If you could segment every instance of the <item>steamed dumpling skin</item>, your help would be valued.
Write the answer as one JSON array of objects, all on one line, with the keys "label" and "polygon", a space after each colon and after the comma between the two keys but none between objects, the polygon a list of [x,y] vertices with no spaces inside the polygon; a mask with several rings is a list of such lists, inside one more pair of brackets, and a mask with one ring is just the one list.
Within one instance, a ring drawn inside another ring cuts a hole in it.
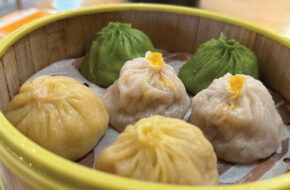
[{"label": "steamed dumpling skin", "polygon": [[178,118],[182,119],[187,112],[190,106],[190,99],[181,80],[177,76],[175,70],[169,65],[164,62],[161,53],[148,51],[144,57],[137,58],[126,62],[121,70],[119,79],[114,82],[106,91],[103,98],[107,109],[110,115],[110,124],[119,131],[123,131],[126,126],[134,123],[143,117],[147,117],[153,115],[163,115],[169,117]]},{"label": "steamed dumpling skin", "polygon": [[211,144],[204,136],[200,129],[182,120],[173,118],[169,118],[162,116],[152,116],[139,120],[135,125],[129,125],[118,137],[116,141],[102,152],[96,163],[96,168],[100,170],[127,177],[149,181],[175,184],[194,185],[213,185],[218,184],[219,178],[217,170],[217,159]]},{"label": "steamed dumpling skin", "polygon": [[192,100],[192,114],[190,118],[190,122],[199,127],[204,133],[207,138],[212,142],[218,158],[231,162],[238,163],[247,163],[262,159],[267,157],[274,153],[279,146],[281,142],[282,131],[284,126],[282,120],[275,107],[274,102],[268,91],[261,82],[248,75],[235,75],[228,74],[218,79],[214,80],[212,84],[206,89],[198,93]]},{"label": "steamed dumpling skin", "polygon": [[41,76],[31,81],[25,83],[20,89],[19,94],[14,97],[9,104],[6,113],[7,119],[22,133],[29,138],[45,148],[59,155],[72,160],[76,160],[80,158],[90,151],[96,144],[101,137],[105,132],[108,126],[109,116],[105,107],[99,96],[93,91],[72,78],[61,76]]}]

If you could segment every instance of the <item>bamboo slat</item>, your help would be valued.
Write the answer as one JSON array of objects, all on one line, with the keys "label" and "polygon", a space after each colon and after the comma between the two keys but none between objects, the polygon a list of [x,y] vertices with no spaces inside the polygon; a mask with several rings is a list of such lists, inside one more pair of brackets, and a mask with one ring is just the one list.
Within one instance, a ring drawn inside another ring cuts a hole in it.
[{"label": "bamboo slat", "polygon": [[[66,54],[65,39],[64,26],[64,22],[68,22],[68,20],[64,21],[61,20],[48,25],[45,28],[46,43],[48,51],[47,51],[49,63],[50,64],[54,62],[58,61],[64,58]],[[76,38],[81,38],[81,36],[76,36]]]},{"label": "bamboo slat", "polygon": [[[7,83],[9,95],[10,99],[11,98],[17,93],[18,93],[21,82],[20,75],[17,66],[16,58],[15,53],[16,53],[14,49],[11,46],[3,56],[3,67],[5,76]],[[3,103],[6,104],[7,104],[7,102]]]},{"label": "bamboo slat", "polygon": [[199,19],[196,17],[185,15],[178,15],[171,13],[157,12],[143,12],[132,11],[128,12],[122,13],[121,17],[121,21],[131,23],[133,27],[139,29],[148,35],[156,47],[168,50],[169,51],[177,51],[192,52],[196,46],[194,45],[196,34],[196,30],[198,26]]},{"label": "bamboo slat", "polygon": [[261,79],[264,83],[283,95],[290,102],[290,65],[290,49],[284,46],[273,40],[261,35],[257,35],[257,37],[254,50],[259,60],[259,68]]},{"label": "bamboo slat", "polygon": [[30,46],[32,54],[32,61],[35,71],[38,71],[49,65],[49,59],[48,57],[50,56],[48,50],[46,38],[45,27],[42,27],[30,33],[28,38],[30,42]]},{"label": "bamboo slat", "polygon": [[[64,22],[64,39],[65,51],[65,55],[67,58],[76,57],[82,56],[84,53],[84,42],[82,38],[84,36],[83,33],[82,27],[78,27],[84,25],[82,21],[83,21],[81,17],[77,17],[75,18],[69,19],[68,21]],[[82,36],[80,37],[75,37],[77,36]]]},{"label": "bamboo slat", "polygon": [[255,42],[255,38],[256,34],[255,33],[244,28],[219,21],[214,20],[206,18],[200,18],[200,21],[198,26],[197,39],[197,43],[198,45],[203,43],[211,39],[212,38],[217,38],[219,37],[221,32],[225,33],[228,38],[231,38],[236,40],[240,43],[247,46],[248,48],[253,49],[254,44]]},{"label": "bamboo slat", "polygon": [[35,69],[34,68],[33,62],[31,49],[28,37],[24,37],[16,44],[13,46],[15,54],[15,57],[17,64],[16,64],[18,68],[17,70],[19,71],[20,82],[21,84],[25,82],[32,74],[34,74]]},{"label": "bamboo slat", "polygon": [[100,18],[99,14],[95,14],[93,15],[85,15],[81,17],[81,22],[86,24],[82,24],[83,36],[83,43],[84,47],[83,48],[85,53],[89,51],[92,40],[95,38],[97,32],[100,31],[103,26]]},{"label": "bamboo slat", "polygon": [[9,101],[9,93],[7,83],[5,76],[4,68],[3,67],[3,62],[1,58],[0,61],[0,90],[1,88],[0,93],[0,111],[4,111],[4,107],[5,109]]}]

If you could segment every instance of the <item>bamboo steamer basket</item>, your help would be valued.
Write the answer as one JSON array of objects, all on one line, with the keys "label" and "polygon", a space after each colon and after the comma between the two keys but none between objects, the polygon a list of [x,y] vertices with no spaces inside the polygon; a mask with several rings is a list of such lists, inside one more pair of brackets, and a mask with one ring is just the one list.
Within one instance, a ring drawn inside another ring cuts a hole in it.
[{"label": "bamboo steamer basket", "polygon": [[261,80],[285,98],[290,102],[290,42],[286,39],[249,23],[222,15],[196,9],[175,6],[140,4],[123,4],[117,5],[91,7],[52,15],[38,20],[24,26],[13,33],[0,43],[0,107],[1,111],[0,116],[0,156],[3,179],[7,189],[113,189],[188,190],[203,189],[212,190],[223,189],[227,190],[252,189],[290,189],[290,172],[270,179],[257,182],[233,185],[210,187],[184,186],[147,182],[126,178],[91,169],[62,158],[42,148],[17,131],[6,119],[2,113],[5,109],[12,97],[16,95],[21,85],[33,74],[47,66],[59,60],[83,56],[89,50],[90,44],[96,33],[110,21],[115,21],[132,23],[132,26],[143,31],[149,36],[156,47],[175,52],[194,52],[200,44],[212,38],[217,38],[222,31],[230,38],[234,38],[254,51],[258,58]]}]

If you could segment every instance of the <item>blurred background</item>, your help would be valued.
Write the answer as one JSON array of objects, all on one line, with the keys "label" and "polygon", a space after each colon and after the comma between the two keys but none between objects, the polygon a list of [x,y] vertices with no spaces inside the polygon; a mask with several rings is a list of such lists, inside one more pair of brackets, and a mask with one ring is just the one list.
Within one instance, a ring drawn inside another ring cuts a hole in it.
[{"label": "blurred background", "polygon": [[145,0],[141,1],[137,0],[0,0],[0,40],[16,29],[24,24],[41,17],[61,11],[66,11],[83,7],[108,4],[123,3],[154,3],[176,5],[191,7],[220,13],[231,16],[251,22],[257,25],[284,36],[290,38],[290,0],[211,0]]}]

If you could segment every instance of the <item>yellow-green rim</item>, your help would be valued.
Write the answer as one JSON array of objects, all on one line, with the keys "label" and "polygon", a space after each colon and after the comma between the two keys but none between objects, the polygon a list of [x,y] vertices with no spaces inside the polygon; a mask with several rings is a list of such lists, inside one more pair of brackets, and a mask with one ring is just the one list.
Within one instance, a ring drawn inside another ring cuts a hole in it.
[{"label": "yellow-green rim", "polygon": [[[192,190],[199,189],[216,190],[221,188],[226,190],[235,189],[289,189],[290,185],[290,174],[284,174],[267,180],[256,182],[237,185],[220,186],[212,187],[189,186],[169,185],[158,183],[146,182],[117,176],[105,173],[82,166],[64,159],[47,151],[28,139],[15,129],[6,119],[2,113],[0,113],[0,160],[12,171],[23,180],[37,189],[42,189],[46,184],[48,189],[67,189],[68,187],[76,189],[83,187],[87,189],[99,187],[101,189],[136,189],[165,190]],[[264,35],[290,48],[290,42],[288,39],[250,23],[232,17],[197,9],[178,6],[146,4],[126,4],[104,5],[89,7],[71,11],[63,12],[41,18],[28,24],[23,26],[1,41],[0,50],[0,57],[4,54],[6,50],[22,37],[28,34],[32,31],[40,27],[56,21],[76,16],[92,14],[99,12],[136,11],[154,11],[175,13],[198,16],[222,21],[243,27]]]}]

